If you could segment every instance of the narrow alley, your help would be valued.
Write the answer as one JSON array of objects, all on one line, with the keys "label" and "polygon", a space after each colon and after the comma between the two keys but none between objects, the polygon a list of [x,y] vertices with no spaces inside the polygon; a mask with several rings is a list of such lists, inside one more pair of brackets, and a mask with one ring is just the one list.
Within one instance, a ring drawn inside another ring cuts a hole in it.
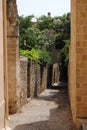
[{"label": "narrow alley", "polygon": [[43,92],[41,93],[39,97],[29,100],[27,104],[20,109],[18,113],[15,114],[10,116],[9,119],[9,125],[12,129],[13,130],[77,130],[77,129],[73,123],[71,114],[69,105],[68,96],[67,87],[63,86],[54,86],[50,89],[47,89]]}]

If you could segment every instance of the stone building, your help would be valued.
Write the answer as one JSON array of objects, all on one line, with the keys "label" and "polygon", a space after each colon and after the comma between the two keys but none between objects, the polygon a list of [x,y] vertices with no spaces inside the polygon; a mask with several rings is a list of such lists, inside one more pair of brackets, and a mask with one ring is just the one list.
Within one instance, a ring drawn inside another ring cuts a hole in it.
[{"label": "stone building", "polygon": [[6,19],[6,1],[4,0],[0,0],[0,130],[4,129],[6,125],[6,120],[8,117],[8,82],[7,77],[8,79],[7,70],[7,41],[6,37],[7,35],[6,30],[7,32]]},{"label": "stone building", "polygon": [[20,87],[19,82],[19,70],[20,72],[19,68],[20,64],[19,63],[19,42],[18,38],[19,34],[18,21],[18,14],[17,9],[16,0],[8,0],[6,1],[7,11],[6,10],[7,18],[7,47],[8,63],[8,86],[9,102],[9,109],[10,113],[14,113],[17,112],[18,106],[19,108],[18,104],[19,94],[18,94],[20,90],[19,85]]},{"label": "stone building", "polygon": [[79,123],[79,119],[83,119],[87,118],[87,0],[71,0],[71,40],[70,53],[69,70],[69,89],[70,101],[72,113],[74,122],[77,124]]}]

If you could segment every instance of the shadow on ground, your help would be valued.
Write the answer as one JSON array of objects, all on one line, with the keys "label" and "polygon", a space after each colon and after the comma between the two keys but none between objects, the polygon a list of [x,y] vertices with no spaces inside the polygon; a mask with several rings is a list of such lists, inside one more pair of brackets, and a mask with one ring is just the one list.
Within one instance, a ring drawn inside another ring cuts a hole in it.
[{"label": "shadow on ground", "polygon": [[[27,123],[25,124],[20,125],[16,126],[13,130],[77,130],[77,129],[73,123],[71,113],[70,111],[68,98],[67,85],[64,85],[64,86],[61,84],[57,86],[52,86],[50,89],[50,95],[44,95],[37,97],[37,100],[45,100],[49,102],[51,102],[51,104],[49,104],[51,108],[52,102],[55,104],[56,104],[57,107],[53,109],[54,108],[50,109],[50,116],[48,120],[35,122],[28,124]],[[59,91],[53,91],[54,90],[56,89]],[[52,89],[52,92],[51,90]]]}]

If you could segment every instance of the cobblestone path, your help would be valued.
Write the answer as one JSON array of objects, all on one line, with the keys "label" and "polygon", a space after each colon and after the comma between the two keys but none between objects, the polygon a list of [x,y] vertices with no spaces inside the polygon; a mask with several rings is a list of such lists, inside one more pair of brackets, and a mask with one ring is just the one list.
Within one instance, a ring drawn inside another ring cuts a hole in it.
[{"label": "cobblestone path", "polygon": [[48,89],[46,90],[38,97],[29,101],[19,112],[19,113],[12,115],[9,120],[9,124],[12,129],[13,130],[77,130],[74,124],[73,124],[71,115],[69,106],[68,99],[67,89],[63,88],[64,89]]}]

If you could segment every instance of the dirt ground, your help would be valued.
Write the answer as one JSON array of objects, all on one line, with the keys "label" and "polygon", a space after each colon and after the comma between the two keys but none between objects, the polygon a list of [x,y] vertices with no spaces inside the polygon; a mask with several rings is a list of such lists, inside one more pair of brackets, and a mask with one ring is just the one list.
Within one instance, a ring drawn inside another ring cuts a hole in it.
[{"label": "dirt ground", "polygon": [[48,89],[46,90],[38,97],[29,101],[28,102],[25,106],[21,108],[17,114],[11,115],[9,120],[9,124],[12,129],[13,130],[77,130],[77,129],[73,123],[71,114],[68,100],[68,96],[67,89],[65,88],[61,88],[57,89]]}]

